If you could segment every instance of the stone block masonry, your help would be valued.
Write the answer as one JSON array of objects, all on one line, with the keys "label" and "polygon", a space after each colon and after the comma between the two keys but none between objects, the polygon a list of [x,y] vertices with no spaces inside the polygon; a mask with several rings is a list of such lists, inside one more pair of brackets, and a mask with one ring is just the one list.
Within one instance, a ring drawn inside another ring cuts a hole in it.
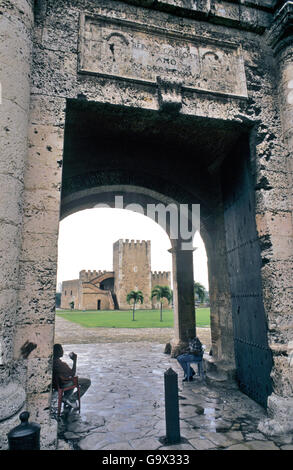
[{"label": "stone block masonry", "polygon": [[[114,289],[120,309],[129,309],[129,305],[126,300],[126,297],[129,292],[133,290],[141,290],[144,296],[144,301],[142,305],[138,308],[151,309],[152,307],[151,293],[152,285],[151,258],[151,241],[123,240],[121,239],[116,242],[113,247]],[[158,278],[158,281],[164,278],[163,272]],[[171,273],[166,273],[166,280],[168,275]]]}]

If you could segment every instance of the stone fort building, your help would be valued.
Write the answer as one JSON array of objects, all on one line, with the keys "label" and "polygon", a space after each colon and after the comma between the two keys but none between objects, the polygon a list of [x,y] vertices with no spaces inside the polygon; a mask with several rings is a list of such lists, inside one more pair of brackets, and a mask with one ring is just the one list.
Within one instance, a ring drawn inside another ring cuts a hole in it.
[{"label": "stone fort building", "polygon": [[153,288],[158,285],[171,287],[171,272],[151,271],[151,241],[122,240],[121,239],[113,244],[113,271],[90,271],[82,270],[79,274],[79,279],[63,281],[62,285],[61,308],[69,310],[71,302],[74,302],[74,308],[80,310],[100,310],[129,309],[130,307],[126,300],[127,294],[133,290],[141,290],[144,296],[144,300],[143,304],[139,304],[139,308],[144,309],[148,309],[157,307],[156,299],[151,299],[151,293]]},{"label": "stone fort building", "polygon": [[[284,0],[6,0],[0,2],[0,184],[0,448],[7,448],[7,432],[19,422],[19,411],[26,409],[42,427],[41,449],[54,449],[57,441],[57,424],[50,414],[52,387],[52,359],[55,325],[55,295],[59,220],[75,212],[101,203],[113,206],[115,195],[124,197],[124,206],[139,203],[145,212],[150,204],[188,208],[187,217],[192,222],[192,205],[200,205],[201,235],[207,252],[211,311],[212,360],[215,373],[233,382],[267,411],[267,421],[259,425],[267,433],[293,431],[293,368],[291,364],[293,337],[293,290],[292,275],[293,253],[292,200],[293,121],[293,3]],[[181,349],[196,331],[193,284],[193,252],[185,247],[193,236],[183,233],[181,221],[178,236],[172,239],[169,224],[166,229],[172,244],[172,281],[174,296],[174,331],[172,354]]]}]

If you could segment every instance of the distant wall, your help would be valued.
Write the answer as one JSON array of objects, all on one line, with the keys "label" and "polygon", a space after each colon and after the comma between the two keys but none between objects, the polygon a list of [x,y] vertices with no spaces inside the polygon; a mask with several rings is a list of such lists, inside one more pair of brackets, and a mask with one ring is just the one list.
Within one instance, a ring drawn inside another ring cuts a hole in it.
[{"label": "distant wall", "polygon": [[77,279],[78,280],[74,280],[64,281],[62,284],[61,306],[62,309],[70,309],[71,307],[70,303],[73,301],[74,303],[74,308],[78,310],[80,302],[79,291],[79,280]]}]

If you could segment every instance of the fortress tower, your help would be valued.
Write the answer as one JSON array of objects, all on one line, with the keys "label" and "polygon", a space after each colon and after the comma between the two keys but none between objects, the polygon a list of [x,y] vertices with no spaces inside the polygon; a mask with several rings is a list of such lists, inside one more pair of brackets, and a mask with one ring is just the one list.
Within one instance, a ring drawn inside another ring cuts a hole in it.
[{"label": "fortress tower", "polygon": [[116,295],[117,301],[120,309],[129,309],[129,305],[126,300],[126,297],[129,292],[133,290],[142,290],[144,297],[144,302],[140,308],[148,309],[152,308],[152,303],[150,299],[152,283],[151,266],[151,242],[147,241],[123,240],[121,239],[113,244],[113,259],[114,283],[114,291]]}]

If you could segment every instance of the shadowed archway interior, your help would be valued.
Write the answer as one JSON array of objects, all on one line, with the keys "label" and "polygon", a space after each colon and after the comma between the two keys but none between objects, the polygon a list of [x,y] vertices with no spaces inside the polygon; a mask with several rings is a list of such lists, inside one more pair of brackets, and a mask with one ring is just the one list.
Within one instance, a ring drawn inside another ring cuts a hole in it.
[{"label": "shadowed archway interior", "polygon": [[[245,174],[240,162],[245,160],[248,177],[253,181],[248,144],[250,136],[250,127],[233,122],[202,118],[173,113],[167,113],[89,102],[85,99],[67,100],[62,183],[61,219],[79,210],[92,207],[102,203],[114,208],[115,196],[123,196],[123,204],[139,204],[146,210],[148,204],[199,204],[200,210],[201,235],[205,243],[208,259],[211,311],[211,331],[213,355],[217,360],[226,364],[232,371],[235,367],[244,391],[263,404],[271,390],[269,384],[265,387],[263,395],[259,396],[254,390],[257,385],[251,377],[250,370],[243,358],[244,350],[240,361],[238,344],[244,344],[241,338],[234,338],[234,330],[239,304],[233,300],[238,295],[231,281],[229,266],[234,260],[227,254],[226,243],[235,228],[235,218],[231,217],[228,200],[234,197],[229,188],[233,188],[234,171],[229,169],[239,161],[240,173]],[[192,253],[178,253],[178,242],[172,239],[173,277],[175,311],[175,336],[178,344],[185,341],[194,328],[194,314],[189,314],[194,308]],[[243,192],[251,194],[251,185],[243,185]],[[269,377],[270,361],[264,377]],[[234,350],[238,351],[235,366]],[[246,340],[246,350],[251,342]],[[266,327],[263,317],[260,322]],[[254,275],[259,279],[259,271]],[[255,221],[250,220],[251,227]]]}]

